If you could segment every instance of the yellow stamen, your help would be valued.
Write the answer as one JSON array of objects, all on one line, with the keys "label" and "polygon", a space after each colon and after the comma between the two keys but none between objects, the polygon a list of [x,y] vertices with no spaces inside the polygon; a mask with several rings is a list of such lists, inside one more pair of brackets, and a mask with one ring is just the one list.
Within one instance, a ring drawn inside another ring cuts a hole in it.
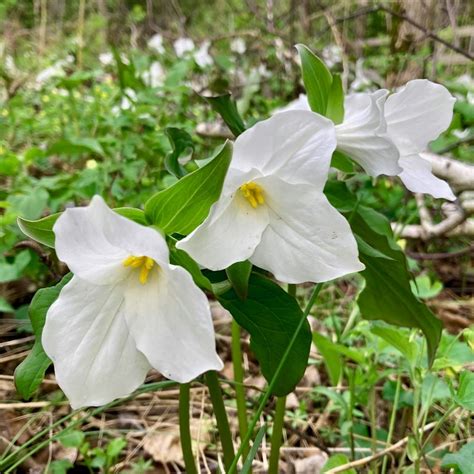
[{"label": "yellow stamen", "polygon": [[140,268],[139,280],[141,284],[146,284],[148,280],[149,274],[155,264],[154,260],[152,258],[145,256],[129,256],[124,259],[122,263],[125,267]]},{"label": "yellow stamen", "polygon": [[263,193],[263,189],[257,183],[253,182],[249,182],[240,186],[240,189],[243,195],[248,201],[253,208],[257,208],[260,205],[264,204],[265,201]]}]

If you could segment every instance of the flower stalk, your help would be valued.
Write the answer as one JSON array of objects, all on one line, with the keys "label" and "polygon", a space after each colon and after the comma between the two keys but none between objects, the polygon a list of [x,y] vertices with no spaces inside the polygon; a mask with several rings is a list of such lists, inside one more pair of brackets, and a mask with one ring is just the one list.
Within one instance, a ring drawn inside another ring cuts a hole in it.
[{"label": "flower stalk", "polygon": [[197,474],[197,471],[193,455],[191,434],[190,429],[190,383],[180,384],[179,395],[179,419],[180,437],[182,452],[187,474]]}]

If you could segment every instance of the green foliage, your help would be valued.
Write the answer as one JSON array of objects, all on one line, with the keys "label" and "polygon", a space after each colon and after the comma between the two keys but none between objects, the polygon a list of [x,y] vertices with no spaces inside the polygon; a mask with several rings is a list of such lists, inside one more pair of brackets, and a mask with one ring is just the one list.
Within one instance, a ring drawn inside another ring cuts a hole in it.
[{"label": "green foliage", "polygon": [[208,97],[203,97],[219,115],[220,115],[231,131],[236,137],[246,130],[246,128],[244,123],[230,94],[220,95],[222,96]]},{"label": "green foliage", "polygon": [[32,350],[24,361],[18,365],[15,371],[15,384],[18,392],[22,398],[29,399],[37,389],[43,380],[45,372],[51,363],[42,346],[41,339],[43,329],[45,322],[48,309],[58,297],[61,290],[71,279],[70,274],[65,277],[55,286],[38,290],[31,303],[29,309],[29,315],[35,337],[34,345]]},{"label": "green foliage", "polygon": [[194,150],[194,144],[191,136],[184,130],[173,127],[168,127],[165,131],[174,149],[166,155],[164,163],[167,171],[178,178],[182,177],[186,174],[186,170],[181,163],[180,160],[189,160],[191,157]]},{"label": "green foliage", "polygon": [[252,270],[252,264],[248,261],[235,263],[226,269],[226,273],[229,280],[230,281],[235,292],[241,299],[245,300],[247,296],[248,292],[248,286],[249,280]]},{"label": "green foliage", "polygon": [[340,74],[333,74],[332,80],[331,87],[328,94],[328,100],[326,112],[326,116],[332,120],[336,125],[342,123],[344,118],[344,93]]},{"label": "green foliage", "polygon": [[[321,473],[325,473],[331,469],[342,466],[350,462],[346,455],[342,454],[335,454],[330,457],[325,464],[322,469]],[[356,474],[356,470],[352,469],[347,469],[340,472],[343,474]]]},{"label": "green foliage", "polygon": [[152,196],[145,204],[145,214],[149,221],[168,234],[177,233],[185,235],[193,231],[207,216],[212,205],[218,198],[221,192],[224,180],[232,155],[232,144],[228,141],[210,162],[201,168],[186,176],[170,187]]},{"label": "green foliage", "polygon": [[450,453],[445,455],[442,460],[441,466],[446,469],[454,469],[454,474],[469,474],[472,472],[472,468],[474,464],[474,442],[472,441],[463,446],[457,453]]},{"label": "green foliage", "polygon": [[[251,348],[258,360],[263,374],[267,381],[271,380],[301,318],[303,314],[295,299],[273,282],[263,277],[254,274],[250,276],[247,299],[243,300],[232,290],[220,296],[219,301],[232,315],[239,325],[248,331],[251,336]],[[307,365],[311,341],[311,334],[309,323],[305,322],[302,331],[298,334],[298,338],[283,368],[273,393],[281,397],[291,392],[304,374]]]},{"label": "green foliage", "polygon": [[[328,104],[328,98],[331,90],[332,76],[323,61],[322,61],[304,45],[300,44],[296,46],[300,56],[303,80],[307,94],[310,107],[313,111],[322,115],[326,115]],[[333,102],[336,102],[336,95],[338,95],[338,89],[336,85],[332,94],[331,112],[337,115],[336,108]]]}]

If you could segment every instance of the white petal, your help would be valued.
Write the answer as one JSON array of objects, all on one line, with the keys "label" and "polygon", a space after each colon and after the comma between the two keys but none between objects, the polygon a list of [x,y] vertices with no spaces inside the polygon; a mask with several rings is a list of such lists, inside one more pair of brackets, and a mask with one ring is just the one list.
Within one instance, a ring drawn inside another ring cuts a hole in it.
[{"label": "white petal", "polygon": [[208,217],[200,226],[184,239],[177,243],[177,247],[185,251],[202,266],[212,270],[221,270],[236,262],[243,261],[249,258],[253,253],[260,240],[265,228],[268,224],[268,211],[265,205],[259,206],[255,209],[251,207],[248,201],[244,198],[238,188],[232,195],[221,197],[219,201],[214,204]]},{"label": "white petal", "polygon": [[311,111],[294,110],[275,114],[270,118],[260,122],[240,135],[235,142],[231,168],[247,171],[253,168],[258,169],[263,176],[275,174],[289,182],[301,182],[311,184],[322,190],[326,181],[331,158],[336,145],[335,128],[331,121]]},{"label": "white petal", "polygon": [[123,283],[107,286],[92,285],[74,276],[71,281],[63,288],[58,298],[48,310],[42,337],[42,343],[45,351],[54,363],[56,376],[58,383],[70,401],[72,408],[102,405],[131,393],[143,382],[150,366],[144,355],[136,349],[136,345],[129,332],[123,312]]},{"label": "white petal", "polygon": [[311,109],[309,105],[308,99],[306,94],[300,94],[298,98],[289,103],[285,106],[275,110],[273,114],[284,112],[292,110],[306,110],[310,111]]},{"label": "white petal", "polygon": [[364,267],[358,259],[357,245],[348,223],[329,203],[324,195],[308,185],[296,185],[286,183],[274,177],[270,177],[263,180],[270,210],[270,223],[263,235],[261,243],[257,247],[254,254],[250,259],[252,263],[273,273],[278,280],[288,283],[317,282],[327,281],[354,272],[362,271]]},{"label": "white petal", "polygon": [[401,170],[398,164],[399,153],[395,145],[386,134],[386,126],[384,118],[384,107],[387,91],[380,90],[373,93],[361,93],[348,95],[345,100],[345,114],[343,123],[336,126],[337,146],[339,150],[345,153],[359,163],[370,176],[377,176],[381,174],[390,175],[397,175]]},{"label": "white petal", "polygon": [[204,372],[211,370],[221,370],[223,365],[215,350],[214,330],[208,301],[203,292],[198,289],[189,273],[180,267],[170,266],[163,266],[158,270],[152,271],[148,281],[144,286],[137,282],[127,287],[125,298],[125,310],[128,324],[136,342],[138,349],[146,355],[152,366],[168,378],[183,383],[188,382]]},{"label": "white petal", "polygon": [[129,270],[122,265],[122,261],[129,255],[146,255],[159,262],[169,262],[168,249],[163,237],[155,230],[138,224],[115,213],[108,207],[100,196],[94,196],[89,206],[67,209],[55,224],[53,228],[55,235],[55,247],[59,259],[67,264],[70,269],[74,274],[87,281],[98,284],[110,284],[126,277]]},{"label": "white petal", "polygon": [[431,195],[436,198],[443,198],[449,200],[455,200],[456,198],[447,182],[436,177],[432,172],[431,163],[418,154],[406,155],[400,159],[400,164],[404,170],[399,176],[404,184],[410,191],[420,193],[426,193]]},{"label": "white petal", "polygon": [[435,140],[442,132],[448,128],[452,120],[453,108],[455,100],[445,87],[427,80],[412,80],[398,92],[389,96],[385,104],[385,118],[388,126],[387,131],[403,156],[412,152],[425,151],[429,142]]}]

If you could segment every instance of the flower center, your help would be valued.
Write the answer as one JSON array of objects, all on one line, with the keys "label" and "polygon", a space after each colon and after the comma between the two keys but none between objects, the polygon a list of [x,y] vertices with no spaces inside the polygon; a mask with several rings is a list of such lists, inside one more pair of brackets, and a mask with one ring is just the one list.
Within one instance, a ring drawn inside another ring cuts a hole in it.
[{"label": "flower center", "polygon": [[253,208],[257,208],[260,205],[264,204],[265,201],[262,187],[257,184],[258,183],[253,182],[249,182],[240,186],[240,190],[244,196],[248,201]]},{"label": "flower center", "polygon": [[129,256],[122,262],[125,267],[130,267],[140,269],[139,280],[142,285],[146,284],[149,276],[150,271],[151,271],[155,264],[154,260],[152,258],[145,256]]}]

